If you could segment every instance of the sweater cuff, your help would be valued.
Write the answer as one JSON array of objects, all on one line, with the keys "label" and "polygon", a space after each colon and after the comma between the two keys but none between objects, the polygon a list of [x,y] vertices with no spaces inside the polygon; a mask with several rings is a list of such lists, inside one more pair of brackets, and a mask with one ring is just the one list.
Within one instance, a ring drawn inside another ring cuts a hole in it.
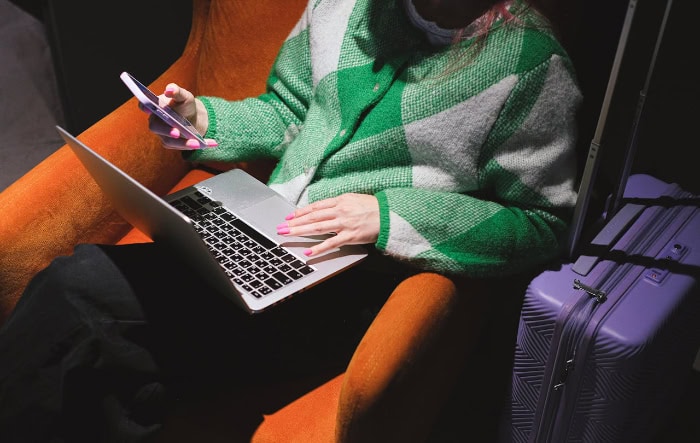
[{"label": "sweater cuff", "polygon": [[389,238],[390,224],[390,213],[388,199],[384,192],[380,192],[375,195],[379,203],[380,221],[380,228],[377,241],[375,245],[378,250],[382,251],[386,250]]}]

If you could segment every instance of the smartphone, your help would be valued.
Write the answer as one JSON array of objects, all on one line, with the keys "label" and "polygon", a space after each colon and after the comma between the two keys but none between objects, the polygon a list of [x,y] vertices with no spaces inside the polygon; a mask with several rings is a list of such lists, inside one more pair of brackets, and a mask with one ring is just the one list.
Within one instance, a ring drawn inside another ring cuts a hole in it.
[{"label": "smartphone", "polygon": [[[122,72],[120,78],[142,105],[152,113],[160,118],[171,127],[175,127],[184,135],[188,138],[195,138],[199,143],[201,148],[206,148],[207,144],[203,136],[199,133],[191,122],[167,106],[160,106],[158,97],[143,84],[127,72]],[[180,148],[184,150],[194,149],[187,146]]]}]

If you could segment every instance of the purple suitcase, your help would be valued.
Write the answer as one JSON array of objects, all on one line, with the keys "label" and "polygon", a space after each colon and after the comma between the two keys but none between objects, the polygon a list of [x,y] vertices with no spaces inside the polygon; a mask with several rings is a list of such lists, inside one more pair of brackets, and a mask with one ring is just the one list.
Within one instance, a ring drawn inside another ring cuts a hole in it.
[{"label": "purple suitcase", "polygon": [[593,240],[593,245],[609,251],[603,257],[581,256],[577,262],[543,272],[531,282],[525,297],[520,318],[509,402],[503,418],[501,437],[504,442],[648,442],[667,419],[689,373],[700,344],[700,201],[673,184],[667,184],[647,175],[634,175],[629,178],[625,200],[631,199]]},{"label": "purple suitcase", "polygon": [[601,140],[612,141],[605,129],[607,115],[622,112],[626,107],[613,97],[621,64],[630,72],[628,40],[638,0],[630,0],[603,105],[582,178],[568,251],[571,261],[546,270],[530,282],[521,309],[514,354],[512,378],[500,425],[499,438],[501,442],[545,442],[636,443],[652,441],[667,421],[684,388],[700,345],[700,199],[677,186],[644,174],[630,175],[640,117],[663,32],[672,2],[668,0],[651,60],[631,123],[631,136],[625,145],[624,159],[599,230],[594,238],[579,248],[578,238],[585,220],[598,168]]}]

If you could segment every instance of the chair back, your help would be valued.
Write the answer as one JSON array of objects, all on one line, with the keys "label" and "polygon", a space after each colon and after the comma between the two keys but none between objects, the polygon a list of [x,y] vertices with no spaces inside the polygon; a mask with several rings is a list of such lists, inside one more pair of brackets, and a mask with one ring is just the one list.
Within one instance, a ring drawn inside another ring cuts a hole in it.
[{"label": "chair back", "polygon": [[258,95],[264,91],[265,82],[260,79],[266,79],[281,45],[296,23],[307,4],[307,0],[286,0],[282,3],[278,0],[194,0],[194,14],[206,13],[206,20],[202,30],[197,30],[193,26],[199,26],[195,17],[192,30],[201,32],[201,44],[192,49],[198,50],[196,94],[219,96],[229,99],[238,99]]}]

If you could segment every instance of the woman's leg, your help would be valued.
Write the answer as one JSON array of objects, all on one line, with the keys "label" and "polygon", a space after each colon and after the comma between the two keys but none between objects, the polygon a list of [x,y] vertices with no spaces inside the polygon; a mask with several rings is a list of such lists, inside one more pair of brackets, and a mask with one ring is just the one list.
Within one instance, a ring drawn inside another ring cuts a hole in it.
[{"label": "woman's leg", "polygon": [[103,429],[118,428],[111,432],[133,437],[135,441],[154,432],[161,418],[151,409],[165,394],[157,376],[159,365],[139,342],[148,342],[148,332],[143,309],[120,272],[98,246],[87,245],[77,247],[73,256],[59,258],[32,280],[11,316],[0,331],[0,433],[11,442],[70,441],[100,441],[99,432]]},{"label": "woman's leg", "polygon": [[192,271],[154,244],[115,246],[79,245],[72,256],[58,258],[31,282],[17,307],[0,332],[0,431],[12,441],[62,441],[107,441],[141,441],[157,432],[165,412],[166,390],[236,380],[236,373],[250,380],[261,374],[268,376],[284,367],[278,378],[313,371],[321,365],[342,365],[348,360],[370,319],[402,276],[394,275],[367,276],[362,268],[353,269],[263,313],[250,316],[219,295],[212,292]]}]

